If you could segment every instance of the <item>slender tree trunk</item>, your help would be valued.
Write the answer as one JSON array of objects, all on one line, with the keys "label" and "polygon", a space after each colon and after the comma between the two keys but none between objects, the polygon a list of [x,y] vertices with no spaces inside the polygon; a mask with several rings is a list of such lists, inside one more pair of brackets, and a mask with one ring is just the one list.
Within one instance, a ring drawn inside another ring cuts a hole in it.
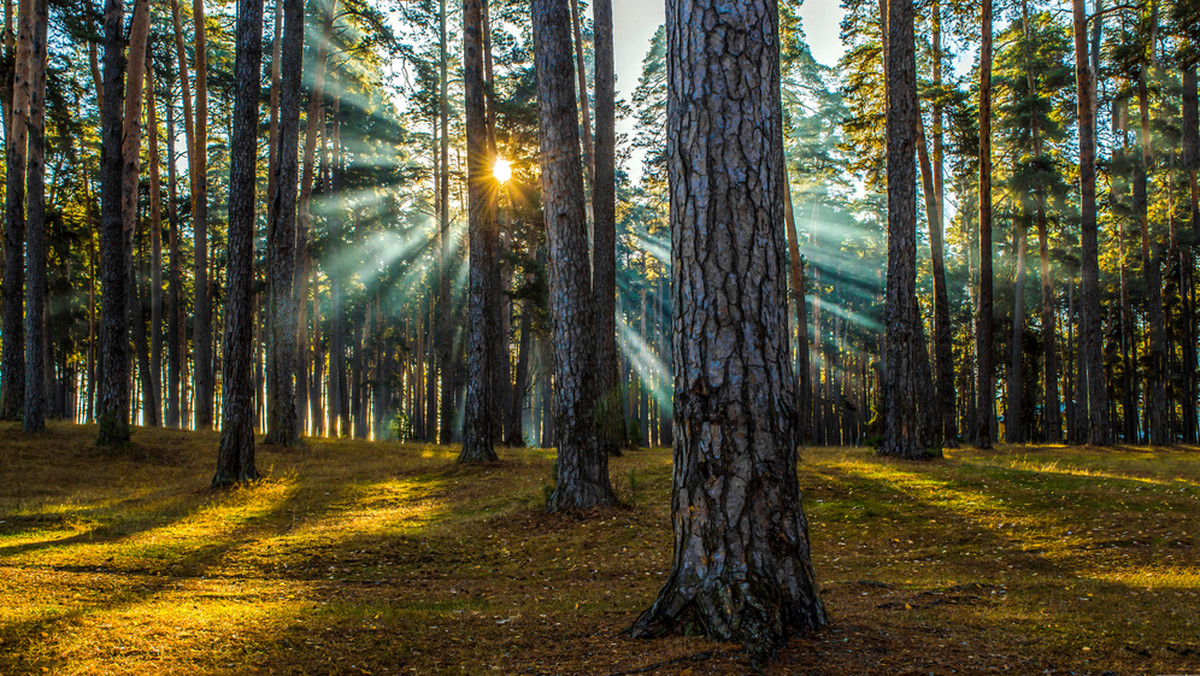
[{"label": "slender tree trunk", "polygon": [[440,419],[438,441],[442,444],[449,444],[454,440],[453,423],[453,332],[450,321],[453,302],[449,264],[451,252],[449,225],[449,131],[448,66],[447,15],[446,0],[440,0],[439,8],[440,71],[439,117],[440,135],[440,163],[438,177],[438,202],[440,243],[438,261],[440,318],[439,324],[440,366]]},{"label": "slender tree trunk", "polygon": [[24,249],[26,230],[25,205],[25,190],[28,125],[27,121],[30,97],[29,67],[32,57],[34,0],[19,0],[18,18],[19,34],[16,45],[12,90],[13,96],[7,140],[3,302],[3,341],[0,345],[0,386],[0,420],[15,421],[24,413],[25,382],[24,293],[25,284]]},{"label": "slender tree trunk", "polygon": [[977,316],[976,356],[978,365],[977,388],[977,412],[976,447],[990,449],[992,442],[992,428],[994,420],[993,311],[992,203],[991,184],[992,161],[991,154],[991,81],[992,59],[992,0],[983,0],[981,12],[982,38],[980,64],[980,98],[979,115],[980,137],[980,222],[979,226],[980,268],[980,286]]},{"label": "slender tree trunk", "polygon": [[465,99],[469,201],[469,260],[467,383],[462,449],[457,461],[461,463],[489,462],[497,458],[492,446],[493,401],[497,394],[492,381],[495,353],[492,342],[499,338],[490,302],[495,300],[491,292],[496,263],[494,196],[497,189],[491,170],[488,147],[483,45],[483,3],[479,0],[465,0],[463,7],[463,37],[464,45],[463,72]]},{"label": "slender tree trunk", "polygon": [[1147,294],[1147,313],[1150,329],[1149,365],[1146,370],[1147,380],[1149,430],[1150,444],[1158,446],[1169,444],[1169,430],[1165,379],[1167,372],[1167,358],[1160,264],[1161,257],[1157,242],[1153,241],[1149,232],[1147,188],[1148,173],[1153,169],[1153,152],[1151,147],[1149,108],[1146,80],[1148,66],[1143,64],[1139,72],[1137,87],[1141,130],[1139,142],[1141,151],[1140,160],[1135,166],[1134,187],[1134,211],[1140,222],[1142,265]]},{"label": "slender tree trunk", "polygon": [[139,283],[140,266],[134,265],[133,248],[138,219],[140,162],[145,68],[150,19],[149,0],[139,0],[135,3],[128,39],[128,61],[124,97],[122,187],[122,218],[126,259],[129,263],[125,278],[130,327],[139,363],[138,375],[141,380],[142,399],[146,425],[158,425],[153,413],[157,408],[157,398],[149,380],[148,351],[145,332],[145,322],[140,310],[140,295],[136,287]]},{"label": "slender tree trunk", "polygon": [[796,309],[797,337],[797,370],[798,380],[797,405],[797,435],[799,444],[809,443],[812,439],[812,384],[810,366],[807,308],[805,296],[804,261],[799,253],[798,238],[794,218],[794,207],[791,196],[790,183],[786,177],[787,168],[785,163],[785,178],[784,197],[786,237],[789,256],[789,264],[792,294]]},{"label": "slender tree trunk", "polygon": [[531,329],[530,322],[530,312],[527,301],[522,303],[521,318],[518,329],[520,333],[515,374],[515,381],[512,386],[512,392],[508,414],[508,422],[506,426],[506,446],[522,447],[526,446],[523,426],[524,420],[525,395],[528,390],[529,368],[529,353],[531,349],[530,336]]},{"label": "slender tree trunk", "polygon": [[119,446],[127,444],[130,438],[129,415],[129,369],[127,295],[126,279],[128,260],[124,240],[122,213],[122,141],[123,133],[122,114],[125,80],[125,62],[123,32],[123,3],[119,0],[105,0],[103,76],[105,105],[102,111],[101,164],[101,261],[102,295],[100,344],[102,371],[98,407],[99,434],[97,444],[103,446]]},{"label": "slender tree trunk", "polygon": [[1098,232],[1096,219],[1095,176],[1095,127],[1094,82],[1089,67],[1084,0],[1073,0],[1073,23],[1076,59],[1076,72],[1079,125],[1081,204],[1081,309],[1082,337],[1085,349],[1088,426],[1087,443],[1103,446],[1111,441],[1107,416],[1108,402],[1103,363],[1099,289]]},{"label": "slender tree trunk", "polygon": [[221,436],[217,468],[211,484],[215,487],[256,479],[254,438],[253,353],[255,173],[262,46],[263,0],[240,0],[238,7],[235,61],[235,98],[230,145],[229,206],[229,257],[225,312]]},{"label": "slender tree trunk", "polygon": [[150,384],[154,395],[153,420],[146,423],[158,426],[161,400],[161,385],[163,342],[162,309],[163,305],[162,292],[161,190],[160,177],[160,161],[158,153],[158,131],[152,51],[148,49],[146,59],[146,107],[148,138],[149,169],[151,258],[150,271]]},{"label": "slender tree trunk", "polygon": [[293,288],[296,276],[296,239],[299,118],[304,26],[303,0],[284,0],[284,44],[282,49],[278,153],[275,163],[275,192],[271,197],[274,222],[268,225],[269,311],[268,315],[270,335],[267,376],[267,432],[264,443],[291,446],[299,441],[295,395],[297,315]]},{"label": "slender tree trunk", "polygon": [[[936,225],[931,227],[930,241],[932,269],[934,277],[934,344],[937,375],[937,394],[942,415],[941,429],[944,443],[949,446],[956,445],[958,434],[956,407],[957,395],[954,385],[954,363],[949,304],[945,275],[943,234],[944,226],[943,145],[943,108],[939,100],[932,108],[932,173],[936,212]],[[936,89],[942,86],[941,9],[939,0],[932,0],[931,30],[933,63],[932,70],[933,84]],[[921,148],[926,144],[921,140]]]},{"label": "slender tree trunk", "polygon": [[1183,163],[1188,175],[1189,186],[1190,220],[1192,227],[1193,244],[1184,249],[1184,287],[1182,293],[1186,310],[1185,334],[1182,342],[1185,382],[1182,410],[1183,420],[1184,443],[1196,443],[1198,438],[1197,417],[1197,359],[1195,306],[1191,299],[1194,293],[1195,242],[1200,239],[1200,182],[1197,177],[1200,166],[1200,117],[1198,104],[1196,64],[1189,64],[1182,71],[1182,137]]},{"label": "slender tree trunk", "polygon": [[[786,308],[784,178],[776,9],[774,2],[753,1],[731,5],[705,0],[669,0],[667,8],[668,75],[668,152],[673,208],[671,212],[674,327],[675,416],[678,430],[672,504],[675,543],[672,570],[655,603],[637,619],[630,633],[644,637],[699,631],[717,640],[746,641],[756,660],[775,656],[790,632],[813,630],[828,622],[811,569],[807,527],[796,474],[795,383],[790,356]],[[726,77],[731,72],[747,74],[736,81]],[[719,44],[708,38],[715,34],[725,37]]]},{"label": "slender tree trunk", "polygon": [[1007,412],[1006,419],[1006,438],[1009,443],[1019,444],[1027,440],[1023,412],[1024,401],[1023,386],[1024,347],[1023,342],[1025,323],[1025,304],[1024,300],[1026,279],[1027,234],[1024,219],[1019,219],[1018,228],[1017,260],[1014,285],[1014,298],[1012,330],[1010,345],[1010,357]]},{"label": "slender tree trunk", "polygon": [[618,374],[619,359],[616,338],[616,255],[615,202],[615,87],[612,0],[593,0],[593,20],[595,59],[595,138],[593,162],[593,279],[596,315],[598,393],[605,418],[603,422],[604,441],[612,453],[625,443],[625,421],[620,403],[622,394]]},{"label": "slender tree trunk", "polygon": [[594,180],[595,154],[591,129],[591,120],[586,65],[581,27],[581,14],[578,0],[570,0],[570,16],[576,64],[575,70],[578,81],[580,126],[585,164],[585,186]]},{"label": "slender tree trunk", "polygon": [[27,433],[44,432],[46,414],[47,338],[46,327],[47,299],[45,191],[44,176],[47,31],[49,13],[48,0],[33,0],[33,27],[28,69],[28,106],[25,112],[27,129],[27,210],[25,226],[25,255],[26,277],[25,300],[25,407],[22,429]]},{"label": "slender tree trunk", "polygon": [[193,323],[195,425],[198,430],[212,428],[213,418],[214,386],[213,381],[211,288],[209,282],[207,199],[207,60],[206,23],[204,11],[204,0],[193,0],[195,71],[196,92],[195,99],[194,138],[189,155],[192,180],[192,210],[194,241],[194,279],[195,297]]},{"label": "slender tree trunk", "polygon": [[169,104],[166,108],[167,123],[168,177],[168,246],[170,253],[168,273],[169,283],[167,302],[168,325],[167,354],[167,400],[165,422],[168,427],[177,428],[182,427],[181,412],[180,383],[182,379],[182,352],[186,343],[185,322],[182,316],[182,254],[179,233],[179,218],[177,210],[174,106]]},{"label": "slender tree trunk", "polygon": [[617,502],[609,480],[607,453],[600,447],[593,421],[596,388],[593,298],[589,267],[582,169],[577,153],[569,150],[579,147],[577,117],[573,87],[569,9],[562,0],[533,0],[532,13],[542,167],[541,172],[548,241],[548,262],[554,367],[556,433],[558,441],[557,485],[547,507],[552,511],[576,511]]}]

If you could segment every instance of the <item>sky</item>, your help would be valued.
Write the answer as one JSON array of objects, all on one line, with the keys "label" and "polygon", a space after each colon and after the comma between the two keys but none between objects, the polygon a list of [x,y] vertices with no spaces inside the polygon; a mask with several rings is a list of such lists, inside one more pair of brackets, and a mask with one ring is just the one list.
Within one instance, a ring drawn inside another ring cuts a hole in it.
[{"label": "sky", "polygon": [[[649,49],[651,37],[664,20],[665,8],[664,0],[613,0],[614,46],[614,64],[618,99],[630,100],[640,75],[642,62]],[[825,65],[834,65],[843,52],[840,36],[840,22],[844,13],[838,0],[808,0],[802,4],[799,12],[810,48],[816,60]],[[618,120],[617,132],[633,135],[635,121],[628,119],[623,121]],[[640,174],[640,156],[635,155],[633,165],[628,169],[635,180]],[[786,3],[797,0],[781,0]]]}]

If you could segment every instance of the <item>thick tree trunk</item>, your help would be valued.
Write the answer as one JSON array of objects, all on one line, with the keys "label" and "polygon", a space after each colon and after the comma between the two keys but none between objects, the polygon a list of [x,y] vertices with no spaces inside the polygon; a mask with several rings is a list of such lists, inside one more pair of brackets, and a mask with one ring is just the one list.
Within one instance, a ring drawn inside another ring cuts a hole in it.
[{"label": "thick tree trunk", "polygon": [[196,92],[195,101],[194,138],[189,154],[192,183],[192,207],[194,242],[194,281],[195,297],[193,323],[195,426],[198,430],[212,428],[214,393],[212,351],[212,328],[211,289],[209,281],[207,201],[207,60],[206,23],[204,11],[204,0],[193,0],[195,71]]},{"label": "thick tree trunk", "polygon": [[534,35],[543,200],[548,236],[548,262],[554,369],[555,428],[558,442],[557,485],[547,507],[552,511],[576,511],[617,502],[609,480],[607,453],[600,447],[593,421],[596,388],[593,299],[589,265],[582,169],[578,154],[573,150],[579,147],[578,124],[573,87],[573,72],[569,13],[565,0],[533,0],[531,9]]},{"label": "thick tree trunk", "polygon": [[[811,570],[807,525],[796,474],[795,384],[788,341],[786,301],[784,186],[776,5],[768,0],[726,5],[708,0],[669,0],[666,15],[668,50],[668,153],[671,181],[672,252],[676,445],[672,507],[675,541],[672,571],[654,604],[638,618],[630,633],[644,637],[700,630],[714,639],[746,641],[756,658],[774,657],[790,633],[814,629],[828,623]],[[714,44],[710,35],[723,35],[724,41]]]},{"label": "thick tree trunk", "polygon": [[923,333],[916,295],[916,168],[919,116],[916,94],[915,54],[913,28],[914,15],[911,0],[896,0],[888,6],[887,90],[888,260],[885,313],[887,326],[884,388],[888,402],[884,423],[884,440],[878,452],[882,455],[911,459],[925,458],[924,444],[931,435],[924,427],[930,402],[927,398],[922,371],[928,369]]},{"label": "thick tree trunk", "polygon": [[128,262],[124,241],[122,214],[122,139],[123,135],[122,106],[124,98],[125,68],[123,21],[123,3],[119,0],[105,0],[103,76],[105,105],[102,111],[101,158],[101,267],[102,295],[100,344],[101,354],[101,377],[97,417],[99,424],[98,446],[120,446],[129,443],[129,365],[127,297],[126,277]]},{"label": "thick tree trunk", "polygon": [[[925,206],[929,232],[934,289],[934,359],[936,366],[936,379],[930,374],[933,391],[926,408],[929,412],[928,433],[930,442],[938,445],[955,442],[956,432],[954,417],[953,357],[949,321],[949,307],[945,280],[942,223],[936,180],[937,173],[932,169],[926,145],[923,122],[918,109],[917,116],[917,155],[921,170]],[[918,314],[917,319],[921,332],[921,346],[925,345],[922,322]]]},{"label": "thick tree trunk", "polygon": [[269,324],[270,335],[267,376],[267,433],[263,443],[290,446],[299,442],[295,393],[297,316],[294,289],[296,270],[296,238],[299,122],[304,26],[304,6],[302,0],[283,0],[284,28],[281,69],[278,153],[275,163],[275,192],[271,197],[274,222],[268,224]]},{"label": "thick tree trunk", "polygon": [[33,0],[20,0],[18,7],[18,35],[13,78],[13,98],[7,142],[2,334],[4,339],[0,346],[0,420],[17,421],[24,413],[25,379],[24,332],[24,251],[26,222],[25,213],[25,192],[28,113],[30,92],[29,69],[33,39]]},{"label": "thick tree trunk", "polygon": [[239,0],[236,30],[235,83],[236,90],[230,143],[229,208],[229,257],[225,312],[221,435],[217,470],[212,480],[215,487],[256,479],[254,439],[253,348],[255,174],[262,40],[263,0]]},{"label": "thick tree trunk", "polygon": [[33,27],[28,69],[28,108],[24,111],[27,128],[27,179],[25,237],[26,241],[25,256],[26,277],[25,300],[25,409],[22,429],[27,433],[44,432],[47,403],[46,375],[52,371],[47,368],[46,334],[47,298],[45,191],[44,175],[47,30],[49,13],[48,0],[33,0]]},{"label": "thick tree trunk", "polygon": [[[1085,347],[1083,361],[1086,365],[1086,382],[1088,422],[1087,443],[1101,445],[1109,444],[1108,401],[1103,364],[1099,289],[1098,232],[1096,217],[1094,84],[1088,62],[1087,24],[1083,0],[1073,0],[1073,28],[1075,45],[1080,154],[1081,226],[1081,308],[1082,340]],[[1084,389],[1084,381],[1080,380],[1080,389]]]},{"label": "thick tree trunk", "polygon": [[994,420],[993,310],[992,204],[991,183],[992,164],[991,151],[991,81],[992,59],[992,0],[983,0],[981,12],[982,37],[980,64],[980,97],[979,116],[980,138],[979,177],[980,201],[979,247],[980,255],[980,288],[978,298],[977,317],[976,354],[978,369],[976,384],[977,415],[975,441],[977,448],[990,448],[992,443],[992,428]]},{"label": "thick tree trunk", "polygon": [[483,45],[483,4],[481,0],[465,0],[463,7],[463,73],[466,122],[469,205],[469,258],[467,384],[463,432],[463,445],[457,461],[461,463],[490,462],[497,458],[493,446],[493,399],[499,395],[494,390],[492,381],[495,353],[493,342],[499,338],[492,306],[495,269],[496,237],[494,199],[497,189],[491,170],[487,130]]}]

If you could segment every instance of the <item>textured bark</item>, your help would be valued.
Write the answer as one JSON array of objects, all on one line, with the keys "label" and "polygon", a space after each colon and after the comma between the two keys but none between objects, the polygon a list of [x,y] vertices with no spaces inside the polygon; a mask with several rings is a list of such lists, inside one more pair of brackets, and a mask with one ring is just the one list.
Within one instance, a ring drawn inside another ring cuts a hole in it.
[{"label": "textured bark", "polygon": [[24,112],[27,128],[26,194],[25,251],[26,282],[25,293],[25,409],[22,429],[27,433],[44,432],[47,404],[46,376],[48,372],[46,344],[48,337],[46,333],[47,299],[45,191],[45,110],[48,7],[48,0],[33,0],[32,22],[33,26],[28,68],[28,107]]},{"label": "textured bark", "polygon": [[101,113],[101,270],[102,292],[100,344],[101,378],[98,400],[99,446],[118,446],[127,444],[130,438],[129,417],[129,370],[127,292],[125,280],[128,266],[122,223],[122,110],[125,80],[125,62],[122,24],[123,6],[121,0],[105,0],[103,75],[105,105]]},{"label": "textured bark", "polygon": [[195,297],[193,323],[195,426],[198,430],[212,428],[214,394],[212,352],[212,331],[211,288],[209,284],[207,218],[208,203],[207,196],[207,60],[206,25],[203,0],[193,0],[195,75],[196,88],[195,103],[194,136],[189,154],[192,183],[192,207],[194,242],[194,279]]},{"label": "textured bark", "polygon": [[613,450],[625,443],[625,422],[620,404],[621,390],[618,374],[619,359],[616,338],[615,131],[615,90],[612,0],[593,0],[593,20],[595,60],[595,131],[593,169],[593,280],[596,314],[597,388],[603,404],[602,440]]},{"label": "textured bark", "polygon": [[24,410],[25,375],[23,301],[24,293],[25,192],[27,136],[27,115],[30,93],[28,70],[33,39],[33,0],[20,0],[18,6],[18,31],[13,78],[13,102],[7,136],[5,227],[3,293],[3,341],[0,345],[0,420],[12,421],[20,418]]},{"label": "textured bark", "polygon": [[150,372],[151,390],[154,394],[153,420],[147,420],[147,424],[159,425],[163,340],[162,311],[162,264],[160,163],[158,152],[158,126],[154,87],[154,76],[151,50],[147,50],[146,61],[145,103],[147,128],[148,132],[150,223],[151,250],[150,271]]},{"label": "textured bark", "polygon": [[817,628],[828,623],[811,570],[807,529],[796,473],[795,384],[787,338],[784,185],[776,6],[771,0],[759,0],[731,5],[705,0],[669,0],[666,15],[668,50],[668,159],[670,172],[672,252],[676,445],[672,507],[675,542],[672,571],[653,606],[641,615],[630,631],[643,637],[700,630],[714,639],[745,641],[759,659],[775,655],[789,634]]},{"label": "textured bark", "polygon": [[554,411],[558,450],[557,485],[547,507],[552,511],[576,511],[617,502],[609,480],[607,455],[600,446],[593,420],[596,385],[593,314],[582,171],[579,154],[578,120],[575,103],[569,13],[565,0],[532,0],[532,9],[544,212],[548,234],[548,260],[552,346],[554,350]]},{"label": "textured bark", "polygon": [[230,140],[228,281],[226,286],[221,433],[217,470],[212,480],[215,487],[256,479],[254,439],[253,314],[255,190],[255,170],[262,47],[263,0],[239,0],[236,25],[235,80],[236,91]]},{"label": "textured bark", "polygon": [[143,405],[142,410],[147,412],[155,409],[157,399],[149,380],[148,349],[138,290],[140,267],[132,256],[138,218],[139,188],[144,82],[146,55],[150,17],[149,0],[138,0],[135,4],[128,37],[127,68],[123,107],[122,171],[121,202],[125,256],[128,263],[125,278],[131,336],[134,342]]},{"label": "textured bark", "polygon": [[930,378],[934,390],[928,407],[929,413],[928,429],[929,441],[936,446],[945,443],[953,445],[957,435],[955,421],[955,393],[953,379],[953,359],[948,298],[946,290],[940,192],[937,182],[941,172],[932,168],[926,144],[923,122],[918,110],[916,123],[918,134],[916,141],[918,158],[921,170],[925,206],[929,233],[934,290],[934,360],[936,367],[936,379],[931,372]]},{"label": "textured bark", "polygon": [[977,413],[975,443],[978,448],[991,448],[994,417],[993,307],[992,212],[991,177],[992,168],[991,147],[991,81],[992,59],[992,0],[983,0],[981,12],[982,39],[980,57],[980,102],[979,111],[980,145],[979,161],[980,217],[979,229],[980,279],[977,313],[976,355],[978,367],[976,386]]},{"label": "textured bark", "polygon": [[[954,363],[948,294],[945,278],[945,259],[943,239],[944,219],[943,156],[943,109],[939,101],[932,107],[932,174],[936,211],[936,225],[931,227],[930,242],[932,270],[934,278],[934,345],[937,376],[936,381],[939,408],[943,417],[941,427],[944,444],[957,445],[958,430],[956,408],[957,395],[954,383]],[[933,0],[931,5],[932,75],[934,88],[940,88],[942,84],[941,10],[939,0]]]},{"label": "textured bark", "polygon": [[299,119],[304,25],[303,0],[283,0],[284,29],[281,70],[278,152],[275,164],[275,192],[271,197],[274,221],[268,224],[269,326],[271,337],[268,348],[267,391],[267,432],[264,443],[289,446],[299,441],[295,395],[297,318],[294,286],[296,275],[296,239]]},{"label": "textured bark", "polygon": [[885,311],[887,330],[883,389],[888,402],[884,420],[884,438],[878,454],[909,459],[921,459],[925,454],[923,447],[929,435],[924,425],[929,414],[925,410],[931,403],[923,386],[926,377],[921,371],[928,368],[916,295],[916,165],[919,117],[916,94],[915,54],[913,28],[914,14],[911,0],[895,0],[888,5],[887,94],[888,259]]},{"label": "textured bark", "polygon": [[493,374],[495,354],[492,342],[498,339],[495,314],[489,304],[495,300],[491,292],[496,264],[496,224],[494,204],[497,187],[492,176],[487,129],[483,47],[483,5],[481,0],[465,0],[463,6],[463,74],[466,123],[469,206],[469,259],[467,381],[462,448],[457,461],[461,463],[489,462],[497,459],[493,446],[493,402],[498,393],[494,391]]},{"label": "textured bark", "polygon": [[1087,417],[1087,443],[1105,446],[1110,440],[1108,417],[1108,400],[1103,364],[1099,287],[1098,232],[1096,217],[1095,117],[1093,77],[1088,65],[1087,24],[1083,0],[1073,0],[1073,28],[1075,45],[1078,112],[1079,120],[1081,215],[1081,278],[1080,308],[1084,351],[1082,362],[1086,368],[1086,381],[1080,380],[1081,389],[1086,383]]}]

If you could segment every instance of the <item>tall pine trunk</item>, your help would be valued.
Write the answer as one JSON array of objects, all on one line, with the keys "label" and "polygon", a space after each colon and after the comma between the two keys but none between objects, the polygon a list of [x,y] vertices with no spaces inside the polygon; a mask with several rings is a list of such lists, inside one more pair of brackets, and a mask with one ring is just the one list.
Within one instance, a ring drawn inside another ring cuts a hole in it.
[{"label": "tall pine trunk", "polygon": [[578,154],[568,149],[579,148],[578,118],[575,105],[569,12],[565,0],[533,0],[531,8],[534,36],[543,201],[548,235],[548,262],[554,369],[554,401],[558,447],[557,486],[547,506],[552,511],[576,511],[617,502],[608,475],[608,459],[599,443],[593,421],[596,388],[593,298],[588,252],[582,168]]},{"label": "tall pine trunk", "polygon": [[616,338],[616,253],[615,204],[615,87],[612,0],[593,0],[593,13],[595,80],[595,126],[592,197],[593,229],[593,280],[596,314],[597,389],[605,419],[601,421],[604,443],[613,451],[625,443],[625,422],[621,405],[622,394],[618,374],[619,359]]},{"label": "tall pine trunk", "polygon": [[1134,187],[1134,211],[1140,225],[1142,265],[1147,294],[1147,314],[1150,331],[1149,365],[1146,371],[1147,379],[1149,438],[1152,445],[1159,446],[1169,444],[1169,426],[1167,416],[1167,397],[1165,380],[1167,376],[1167,353],[1163,304],[1159,246],[1149,233],[1149,223],[1147,189],[1148,175],[1153,168],[1153,152],[1151,146],[1149,107],[1147,87],[1148,66],[1143,64],[1138,73],[1137,92],[1140,116],[1140,161],[1135,164]]},{"label": "tall pine trunk", "polygon": [[20,419],[24,411],[25,381],[24,331],[24,291],[25,283],[24,248],[26,231],[25,196],[27,138],[27,119],[30,93],[29,72],[33,39],[33,0],[18,0],[18,34],[13,75],[13,95],[7,139],[3,303],[3,341],[0,348],[0,420],[12,421]]},{"label": "tall pine trunk", "polygon": [[208,143],[207,122],[207,48],[204,0],[193,0],[195,72],[196,91],[195,98],[194,136],[189,154],[192,195],[192,208],[194,243],[194,290],[193,341],[194,363],[193,371],[195,428],[200,429],[212,428],[214,397],[212,342],[212,303],[209,276],[208,244],[207,147]]},{"label": "tall pine trunk", "polygon": [[745,641],[756,658],[773,657],[791,632],[815,629],[828,622],[811,569],[808,535],[796,473],[795,383],[788,343],[783,158],[776,5],[769,0],[753,0],[732,5],[706,0],[668,0],[666,18],[668,53],[668,155],[670,182],[672,250],[676,445],[672,505],[675,542],[672,570],[655,603],[638,618],[630,633],[644,637],[700,631],[715,639]]},{"label": "tall pine trunk", "polygon": [[22,429],[27,433],[44,432],[47,404],[46,376],[50,371],[47,367],[46,333],[47,299],[45,188],[45,121],[48,0],[33,0],[32,37],[28,68],[28,106],[25,112],[28,138],[26,170],[27,176],[25,239],[26,286],[25,291],[25,407]]},{"label": "tall pine trunk", "polygon": [[255,195],[255,174],[262,46],[263,0],[239,0],[236,25],[235,98],[230,143],[228,269],[225,303],[222,416],[217,470],[212,480],[214,487],[256,479],[254,436],[253,355]]},{"label": "tall pine trunk", "polygon": [[267,383],[267,432],[264,443],[289,446],[299,442],[295,393],[297,320],[295,295],[293,289],[296,277],[296,242],[299,118],[304,26],[304,6],[302,0],[283,0],[284,31],[281,61],[282,79],[280,86],[279,132],[275,172],[275,193],[271,195],[273,222],[268,224],[269,332]]},{"label": "tall pine trunk", "polygon": [[161,405],[161,383],[163,343],[162,308],[162,266],[160,161],[158,153],[158,122],[156,106],[152,51],[148,49],[146,58],[145,101],[148,134],[150,222],[151,251],[149,300],[150,304],[150,383],[155,396],[153,425],[158,425]]},{"label": "tall pine trunk", "polygon": [[122,214],[122,139],[123,135],[122,112],[125,82],[125,66],[123,20],[123,3],[119,0],[105,0],[103,75],[104,91],[104,106],[101,112],[101,270],[102,292],[100,346],[101,377],[97,408],[99,425],[98,446],[122,446],[129,442],[129,365],[127,297],[126,277],[128,262],[124,241]]},{"label": "tall pine trunk", "polygon": [[1096,216],[1094,83],[1088,61],[1087,24],[1083,0],[1072,0],[1076,65],[1077,99],[1079,120],[1081,215],[1081,279],[1080,308],[1082,331],[1083,355],[1081,361],[1087,374],[1080,373],[1079,389],[1086,390],[1087,414],[1087,443],[1101,445],[1109,443],[1108,398],[1104,374],[1099,289],[1098,232]]},{"label": "tall pine trunk", "polygon": [[977,415],[975,441],[977,448],[990,448],[992,443],[992,428],[994,420],[993,298],[992,209],[991,174],[992,170],[991,143],[991,86],[992,54],[992,0],[983,0],[981,10],[982,39],[980,57],[980,93],[979,116],[980,140],[979,162],[980,220],[979,226],[980,278],[977,313],[976,355],[978,367],[976,382]]},{"label": "tall pine trunk", "polygon": [[[1200,182],[1197,177],[1200,164],[1200,138],[1196,68],[1195,63],[1184,66],[1182,78],[1182,139],[1183,165],[1188,174],[1190,214],[1193,242],[1200,238]],[[1197,427],[1197,360],[1195,308],[1191,298],[1194,294],[1194,273],[1196,245],[1185,247],[1183,268],[1186,282],[1182,291],[1187,318],[1184,324],[1186,330],[1182,344],[1185,376],[1182,408],[1184,443],[1196,443],[1198,438]]]},{"label": "tall pine trunk", "polygon": [[466,122],[469,205],[469,259],[467,381],[462,448],[457,462],[464,463],[488,462],[497,459],[492,446],[494,402],[499,393],[494,391],[493,374],[495,354],[492,343],[499,338],[492,309],[496,243],[494,199],[497,189],[491,170],[486,113],[486,88],[484,77],[483,32],[483,0],[465,0],[463,7],[463,73]]}]

